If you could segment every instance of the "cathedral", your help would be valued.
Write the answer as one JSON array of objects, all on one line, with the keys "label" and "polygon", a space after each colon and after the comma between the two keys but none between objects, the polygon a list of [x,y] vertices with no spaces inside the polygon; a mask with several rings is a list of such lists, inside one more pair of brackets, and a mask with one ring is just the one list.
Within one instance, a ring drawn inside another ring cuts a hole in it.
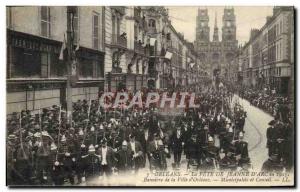
[{"label": "cathedral", "polygon": [[209,17],[207,9],[198,9],[198,15],[196,21],[196,37],[195,46],[199,57],[202,64],[205,65],[210,73],[211,77],[215,77],[217,75],[222,77],[226,77],[231,62],[235,57],[238,50],[238,42],[236,38],[236,19],[233,8],[225,8],[222,20],[223,25],[222,28],[222,38],[220,41],[219,34],[219,30],[217,24],[217,19],[215,16],[215,23],[213,33],[213,38],[211,42],[210,37]]}]

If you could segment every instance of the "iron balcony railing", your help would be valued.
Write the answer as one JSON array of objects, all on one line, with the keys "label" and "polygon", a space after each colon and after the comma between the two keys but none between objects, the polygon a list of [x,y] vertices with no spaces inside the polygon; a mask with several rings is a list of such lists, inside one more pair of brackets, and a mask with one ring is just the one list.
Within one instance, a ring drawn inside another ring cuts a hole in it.
[{"label": "iron balcony railing", "polygon": [[112,45],[124,48],[127,48],[127,41],[126,37],[120,35],[112,34]]}]

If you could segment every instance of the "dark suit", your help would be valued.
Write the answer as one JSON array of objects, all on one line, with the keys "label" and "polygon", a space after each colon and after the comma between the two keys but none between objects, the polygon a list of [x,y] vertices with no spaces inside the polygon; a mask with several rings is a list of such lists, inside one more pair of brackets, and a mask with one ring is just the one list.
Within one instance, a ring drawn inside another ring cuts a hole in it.
[{"label": "dark suit", "polygon": [[112,168],[115,166],[116,160],[115,154],[112,148],[108,146],[105,148],[107,148],[106,155],[106,164],[103,164],[104,162],[103,158],[102,153],[103,148],[101,146],[97,151],[97,153],[100,157],[100,169],[102,176],[104,172],[109,176],[112,172]]},{"label": "dark suit", "polygon": [[276,149],[276,140],[278,135],[277,130],[274,126],[274,129],[273,127],[269,127],[268,129],[267,127],[266,138],[267,136],[267,141],[268,155],[270,156],[275,153]]},{"label": "dark suit", "polygon": [[132,163],[133,161],[132,156],[132,151],[130,150],[126,150],[122,149],[117,152],[116,156],[118,160],[117,165],[117,167],[119,171],[119,173],[121,172],[125,172],[131,169],[132,167]]},{"label": "dark suit", "polygon": [[178,167],[179,165],[181,160],[181,156],[183,148],[182,144],[184,141],[184,135],[182,130],[181,129],[179,133],[177,129],[176,131],[174,131],[171,137],[171,145],[173,150],[174,156],[174,162]]},{"label": "dark suit", "polygon": [[143,157],[144,153],[143,155],[143,149],[139,141],[135,141],[135,149],[132,149],[131,144],[131,142],[129,142],[128,146],[128,150],[132,152],[132,155],[134,155],[134,151],[137,155],[138,153],[138,156],[134,158],[133,164],[136,171],[143,166],[144,156]]},{"label": "dark suit", "polygon": [[166,169],[167,167],[166,159],[166,155],[167,155],[164,150],[164,146],[159,144],[158,140],[153,140],[153,141],[149,143],[148,151],[150,156],[150,169],[154,169],[152,168],[159,169]]},{"label": "dark suit", "polygon": [[240,155],[241,157],[241,158],[238,163],[241,165],[245,163],[248,163],[250,161],[248,151],[248,143],[244,141],[236,141],[234,145],[235,149],[236,149],[235,154],[236,155]]}]

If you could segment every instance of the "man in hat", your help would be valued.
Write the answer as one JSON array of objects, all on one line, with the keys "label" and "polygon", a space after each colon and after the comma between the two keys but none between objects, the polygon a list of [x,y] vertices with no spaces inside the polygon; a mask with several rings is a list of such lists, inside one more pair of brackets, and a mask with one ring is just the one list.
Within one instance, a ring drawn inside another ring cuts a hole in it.
[{"label": "man in hat", "polygon": [[110,176],[112,173],[112,169],[115,167],[116,161],[115,153],[111,147],[107,146],[107,141],[105,138],[101,140],[101,147],[97,150],[97,154],[101,157],[100,166],[101,175],[106,174],[106,176]]},{"label": "man in hat", "polygon": [[134,134],[130,134],[129,137],[129,145],[128,147],[131,152],[132,152],[133,166],[134,169],[137,174],[138,171],[143,165],[144,158],[143,149],[139,141],[136,141],[135,136]]},{"label": "man in hat", "polygon": [[63,185],[64,183],[64,171],[63,164],[60,157],[58,155],[57,151],[57,147],[54,142],[50,146],[50,153],[48,158],[48,162],[47,175],[44,176],[50,176],[49,181],[50,184],[59,185]]},{"label": "man in hat", "polygon": [[231,147],[233,139],[235,138],[233,138],[234,136],[233,129],[231,125],[231,123],[229,124],[228,125],[227,131],[224,137],[223,144],[223,146],[221,146],[225,149],[223,150],[227,150]]},{"label": "man in hat", "polygon": [[117,131],[113,129],[114,130],[111,130],[110,136],[108,138],[108,146],[109,146],[116,152],[118,151],[122,144],[122,139],[119,135],[119,130],[117,133]]},{"label": "man in hat", "polygon": [[184,142],[184,135],[183,131],[182,131],[180,126],[177,126],[176,130],[172,133],[170,140],[174,155],[174,165],[178,168],[180,167],[181,157],[183,149],[185,143]]},{"label": "man in hat", "polygon": [[80,145],[75,148],[79,151],[78,152],[74,154],[75,158],[76,166],[75,170],[77,177],[78,183],[76,184],[80,184],[82,181],[83,176],[84,178],[84,171],[86,163],[86,156],[88,155],[88,151],[86,145],[84,143],[80,143],[78,144]]},{"label": "man in hat", "polygon": [[6,153],[7,161],[6,159],[7,164],[7,168],[6,172],[7,178],[7,184],[12,185],[18,183],[16,182],[17,176],[18,176],[16,171],[15,166],[17,159],[17,149],[15,144],[17,139],[17,137],[13,134],[9,134],[7,138],[7,142],[6,147],[7,145]]},{"label": "man in hat", "polygon": [[198,163],[200,158],[201,152],[201,148],[199,142],[197,140],[197,134],[195,133],[193,133],[191,137],[191,139],[187,140],[187,142],[186,146],[187,150],[186,157],[188,161],[188,169],[191,164],[193,164],[190,162],[196,162]]},{"label": "man in hat", "polygon": [[99,178],[101,171],[99,170],[101,170],[100,166],[101,160],[101,156],[97,155],[96,152],[95,148],[93,144],[91,144],[88,148],[88,154],[84,156],[82,156],[83,162],[83,171],[85,174],[83,178],[83,181],[85,181],[89,182],[90,179],[96,176],[98,176]]},{"label": "man in hat", "polygon": [[132,158],[132,152],[128,147],[128,142],[125,140],[124,140],[121,147],[117,153],[116,156],[118,160],[117,163],[117,168],[120,174],[126,173],[127,171],[131,170],[132,166],[133,159]]},{"label": "man in hat", "polygon": [[216,169],[217,167],[217,163],[219,159],[219,148],[215,146],[214,141],[214,140],[210,135],[208,138],[208,146],[205,148],[203,149],[205,150],[204,152],[203,165],[202,163],[201,167],[208,170],[212,169]]},{"label": "man in hat", "polygon": [[201,147],[207,146],[208,138],[209,134],[208,136],[208,125],[206,124],[202,125],[205,127],[198,127],[201,129],[198,131],[197,140],[198,140]]},{"label": "man in hat", "polygon": [[249,163],[250,161],[248,150],[248,144],[247,142],[243,140],[244,136],[243,132],[240,132],[239,134],[239,138],[234,144],[235,150],[235,154],[237,158],[238,162],[239,165],[242,166],[245,164]]},{"label": "man in hat", "polygon": [[41,132],[38,132],[34,134],[37,139],[36,143],[37,149],[37,159],[36,163],[37,167],[37,177],[40,181],[42,185],[43,184],[47,183],[47,166],[48,166],[47,162],[50,151],[49,139],[44,136],[46,135],[39,133]]},{"label": "man in hat", "polygon": [[62,161],[65,175],[65,179],[66,177],[72,185],[74,184],[74,180],[76,168],[76,158],[75,154],[73,154],[69,147],[65,154],[60,158],[62,158],[61,162]]},{"label": "man in hat", "polygon": [[271,156],[274,152],[275,154],[276,148],[276,140],[278,136],[277,129],[275,127],[276,122],[277,121],[273,120],[269,122],[269,126],[271,127],[268,127],[266,133],[267,141],[268,155]]},{"label": "man in hat", "polygon": [[154,133],[154,140],[149,143],[148,154],[149,152],[150,160],[150,169],[166,169],[166,154],[168,153],[167,148],[168,147],[165,147],[160,137],[159,133]]},{"label": "man in hat", "polygon": [[20,131],[19,137],[21,138],[21,136],[24,140],[22,140],[17,148],[17,154],[16,159],[15,168],[18,172],[20,177],[19,178],[19,183],[17,184],[24,185],[28,185],[32,184],[31,181],[32,174],[32,170],[31,165],[32,167],[31,156],[31,147],[28,142],[23,142],[27,140],[26,139],[22,137],[24,137],[23,131]]}]

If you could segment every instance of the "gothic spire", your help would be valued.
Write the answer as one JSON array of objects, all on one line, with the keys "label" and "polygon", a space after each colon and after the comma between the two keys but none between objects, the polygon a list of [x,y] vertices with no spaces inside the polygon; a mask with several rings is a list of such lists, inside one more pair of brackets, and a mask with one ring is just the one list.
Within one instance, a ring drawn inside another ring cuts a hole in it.
[{"label": "gothic spire", "polygon": [[218,31],[217,22],[217,13],[215,13],[215,24],[214,28],[213,41],[219,41]]}]

